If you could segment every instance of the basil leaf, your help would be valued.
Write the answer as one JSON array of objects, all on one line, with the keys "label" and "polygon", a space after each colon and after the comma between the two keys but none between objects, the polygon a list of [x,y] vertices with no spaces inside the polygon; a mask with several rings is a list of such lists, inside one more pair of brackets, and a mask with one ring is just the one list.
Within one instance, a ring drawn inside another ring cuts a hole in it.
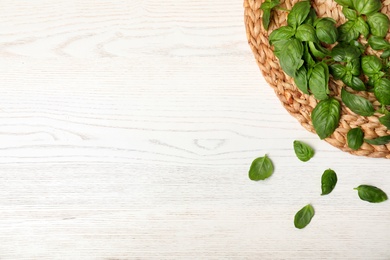
[{"label": "basil leaf", "polygon": [[379,118],[380,123],[387,127],[389,130],[390,128],[390,114],[387,114]]},{"label": "basil leaf", "polygon": [[314,25],[314,23],[317,18],[316,12],[314,8],[312,8],[311,6],[310,11],[307,17],[304,22],[305,24]]},{"label": "basil leaf", "polygon": [[390,135],[386,135],[388,136],[384,136],[372,139],[364,139],[365,142],[372,145],[384,145],[390,142]]},{"label": "basil leaf", "polygon": [[337,127],[339,123],[340,117],[340,105],[339,101],[334,98],[330,98],[319,102],[313,110],[311,116],[313,126],[317,133],[320,138],[323,139],[328,137],[334,132]]},{"label": "basil leaf", "polygon": [[353,6],[352,1],[353,0],[335,0],[335,2],[343,6],[344,7],[348,7]]},{"label": "basil leaf", "polygon": [[349,130],[347,134],[347,141],[348,147],[352,149],[353,150],[358,150],[362,145],[364,141],[364,134],[360,127],[356,128],[354,128]]},{"label": "basil leaf", "polygon": [[351,110],[355,113],[359,115],[366,116],[371,116],[374,114],[375,110],[372,104],[366,99],[362,97],[348,92],[343,88],[341,91],[341,97],[344,104]]},{"label": "basil leaf", "polygon": [[377,56],[371,55],[365,55],[367,56],[363,56],[361,60],[361,66],[364,74],[370,77],[378,73],[382,70],[382,62]]},{"label": "basil leaf", "polygon": [[385,37],[387,34],[389,27],[389,20],[388,16],[382,13],[378,12],[371,15],[367,16],[367,22],[370,28],[370,31],[372,35],[380,37]]},{"label": "basil leaf", "polygon": [[292,27],[295,28],[302,24],[309,14],[311,5],[309,1],[302,1],[297,3],[296,3],[292,8],[287,17],[287,24]]},{"label": "basil leaf", "polygon": [[272,161],[271,161],[267,155],[263,156],[265,157],[260,157],[254,160],[251,165],[250,167],[249,174],[249,178],[254,181],[263,180],[268,178],[273,174],[274,168]]},{"label": "basil leaf", "polygon": [[347,21],[347,22],[338,27],[339,38],[337,39],[340,41],[351,42],[349,41],[356,40],[359,36],[360,35],[359,31],[356,26],[356,22],[354,21]]},{"label": "basil leaf", "polygon": [[370,32],[368,24],[365,21],[360,15],[357,20],[355,22],[355,26],[356,30],[366,38],[367,38]]},{"label": "basil leaf", "polygon": [[359,57],[360,57],[361,53],[359,49],[357,47],[345,44],[337,44],[331,51],[331,56],[335,61],[342,62],[348,62]]},{"label": "basil leaf", "polygon": [[390,44],[382,37],[376,36],[371,36],[368,40],[368,44],[370,45],[373,50],[383,50],[388,49],[390,48]]},{"label": "basil leaf", "polygon": [[272,32],[269,36],[269,42],[272,46],[274,43],[274,42],[282,40],[287,40],[294,36],[295,34],[295,30],[289,26],[284,26],[272,31]]},{"label": "basil leaf", "polygon": [[303,51],[303,47],[302,42],[301,42],[297,39],[292,39],[286,47],[285,45],[285,49],[281,50],[280,57],[279,61],[282,68],[285,73],[291,77],[295,77],[297,70],[302,66],[304,62],[302,59]]},{"label": "basil leaf", "polygon": [[323,18],[316,21],[316,33],[317,37],[319,40],[328,44],[332,44],[335,43],[338,37],[338,31],[336,27],[335,28],[336,21],[330,18]]},{"label": "basil leaf", "polygon": [[328,51],[324,48],[321,48],[321,46],[313,42],[309,42],[309,48],[311,52],[315,57],[320,58],[324,58],[328,55]]},{"label": "basil leaf", "polygon": [[314,150],[308,145],[307,144],[297,140],[296,139],[293,143],[294,151],[298,159],[304,162],[306,162],[310,160],[314,155]]},{"label": "basil leaf", "polygon": [[331,169],[327,169],[329,170],[325,170],[322,176],[321,180],[321,184],[322,194],[320,195],[326,195],[332,192],[336,185],[337,181],[337,177],[336,172]]},{"label": "basil leaf", "polygon": [[355,76],[353,76],[351,72],[347,71],[347,72],[343,78],[342,79],[343,82],[348,86],[355,90],[360,91],[366,90],[366,88],[364,82],[359,78]]},{"label": "basil leaf", "polygon": [[334,79],[338,80],[344,77],[346,73],[346,68],[340,64],[335,63],[335,64],[330,65],[330,69],[332,76],[333,74]]},{"label": "basil leaf", "polygon": [[345,7],[343,7],[342,10],[342,12],[347,20],[351,20],[353,21],[357,19],[358,17],[358,16],[355,10]]},{"label": "basil leaf", "polygon": [[379,78],[374,84],[374,93],[379,102],[383,105],[390,105],[390,80],[386,78]]},{"label": "basil leaf", "polygon": [[363,54],[365,51],[365,46],[361,43],[358,41],[357,40],[349,42],[350,45],[355,47],[360,53],[361,54]]},{"label": "basil leaf", "polygon": [[346,69],[351,72],[351,74],[355,76],[359,76],[361,73],[360,59],[358,58],[357,58],[350,60],[346,65]]},{"label": "basil leaf", "polygon": [[280,4],[280,1],[278,0],[266,0],[265,3],[264,1],[260,7],[261,10],[263,10],[262,21],[263,26],[265,30],[268,30],[271,16],[271,12],[273,8]]},{"label": "basil leaf", "polygon": [[304,44],[304,51],[303,58],[306,63],[307,67],[309,68],[313,67],[316,63],[311,55],[309,51],[308,43],[306,42],[302,43]]},{"label": "basil leaf", "polygon": [[328,98],[329,90],[328,86],[329,74],[328,66],[324,63],[320,63],[316,64],[313,68],[309,77],[309,88],[312,93],[316,99],[320,100],[324,100]]},{"label": "basil leaf", "polygon": [[311,221],[315,213],[314,210],[314,208],[309,204],[305,206],[295,214],[294,221],[294,226],[299,229],[302,229],[306,227]]},{"label": "basil leaf", "polygon": [[279,58],[280,59],[281,52],[288,46],[293,39],[293,38],[286,40],[282,40],[274,41],[273,44],[274,48],[274,52],[275,56]]},{"label": "basil leaf", "polygon": [[297,29],[295,36],[298,39],[302,41],[308,41],[317,42],[318,40],[316,34],[316,32],[313,26],[308,24],[301,24]]},{"label": "basil leaf", "polygon": [[352,0],[352,3],[354,8],[358,13],[366,15],[377,12],[378,11],[381,9],[382,5],[380,0]]},{"label": "basil leaf", "polygon": [[387,200],[388,198],[385,192],[378,188],[374,186],[368,185],[361,185],[353,189],[358,190],[358,196],[359,196],[361,200],[367,201],[371,203],[379,203]]},{"label": "basil leaf", "polygon": [[308,86],[307,71],[305,67],[303,65],[298,71],[295,76],[294,81],[298,88],[304,93],[309,95],[310,94],[308,90]]},{"label": "basil leaf", "polygon": [[385,50],[383,53],[382,53],[380,57],[383,59],[386,59],[390,57],[390,49]]}]

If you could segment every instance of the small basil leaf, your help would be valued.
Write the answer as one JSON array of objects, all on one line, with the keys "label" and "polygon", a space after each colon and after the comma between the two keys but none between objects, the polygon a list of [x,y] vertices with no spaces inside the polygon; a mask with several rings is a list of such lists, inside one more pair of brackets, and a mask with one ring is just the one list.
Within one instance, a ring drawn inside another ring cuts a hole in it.
[{"label": "small basil leaf", "polygon": [[316,33],[317,37],[319,40],[328,44],[332,44],[335,43],[338,37],[338,31],[336,27],[335,26],[336,21],[332,19],[328,18],[323,18],[316,21]]},{"label": "small basil leaf", "polygon": [[309,41],[316,42],[318,41],[314,27],[308,24],[301,24],[297,29],[295,36],[298,39],[302,41]]},{"label": "small basil leaf", "polygon": [[262,23],[265,30],[268,30],[271,18],[271,9],[263,9],[262,19]]},{"label": "small basil leaf", "polygon": [[368,185],[361,185],[353,189],[358,190],[358,195],[362,201],[363,200],[372,203],[379,203],[387,200],[388,198],[385,192],[378,188],[374,186]]},{"label": "small basil leaf", "polygon": [[318,136],[322,139],[329,137],[333,133],[337,127],[339,123],[340,117],[340,105],[339,101],[334,98],[330,98],[319,102],[313,110],[311,116],[312,122]]},{"label": "small basil leaf", "polygon": [[335,0],[335,2],[343,6],[344,7],[349,7],[353,6],[352,1],[353,0]]},{"label": "small basil leaf", "polygon": [[351,72],[347,71],[347,72],[343,78],[342,79],[343,82],[348,86],[355,90],[360,91],[366,90],[366,88],[364,82],[359,78],[355,76],[353,76]]},{"label": "small basil leaf", "polygon": [[390,114],[387,114],[379,118],[380,123],[387,127],[389,130],[390,128]]},{"label": "small basil leaf", "polygon": [[338,27],[339,36],[338,40],[341,41],[349,42],[358,38],[360,34],[355,24],[355,21],[347,21],[347,22]]},{"label": "small basil leaf", "polygon": [[388,136],[384,136],[372,139],[364,139],[365,142],[372,145],[384,145],[390,142],[390,135],[386,135]]},{"label": "small basil leaf", "polygon": [[298,88],[304,93],[309,95],[310,94],[308,90],[308,86],[307,71],[305,67],[303,65],[298,71],[295,76],[294,81]]},{"label": "small basil leaf", "polygon": [[319,58],[323,58],[327,56],[329,52],[326,49],[319,45],[314,43],[315,42],[309,42],[309,48],[311,52],[315,57]]},{"label": "small basil leaf", "polygon": [[340,64],[335,63],[335,64],[330,65],[330,69],[332,76],[333,74],[334,79],[338,80],[342,78],[343,78],[346,73],[346,68]]},{"label": "small basil leaf", "polygon": [[362,57],[361,62],[362,69],[364,74],[370,77],[376,74],[382,70],[382,62],[377,56],[371,55],[367,55]]},{"label": "small basil leaf", "polygon": [[380,0],[352,0],[352,3],[354,8],[358,13],[366,15],[377,12],[378,11],[381,9],[382,5]]},{"label": "small basil leaf", "polygon": [[360,15],[357,20],[355,22],[355,26],[356,30],[366,38],[367,38],[370,32],[368,24],[365,21]]},{"label": "small basil leaf", "polygon": [[355,10],[345,7],[343,7],[342,12],[347,20],[351,20],[353,21],[357,19],[358,17],[358,16]]},{"label": "small basil leaf", "polygon": [[311,6],[310,11],[307,17],[304,22],[306,24],[313,25],[315,21],[317,18],[317,16],[314,7],[313,9]]},{"label": "small basil leaf", "polygon": [[357,58],[350,60],[346,65],[346,69],[351,72],[351,74],[355,76],[359,76],[361,73],[360,59],[358,58]]},{"label": "small basil leaf", "polygon": [[296,28],[304,22],[304,21],[307,17],[310,11],[310,7],[311,7],[310,1],[302,1],[297,3],[296,3],[292,8],[287,17],[287,21],[288,25],[294,28]]},{"label": "small basil leaf", "polygon": [[295,31],[292,27],[288,26],[283,26],[273,31],[269,36],[269,41],[272,46],[274,43],[274,42],[282,40],[287,40],[294,36],[295,32]]},{"label": "small basil leaf", "polygon": [[298,159],[304,162],[306,162],[310,160],[314,155],[314,151],[312,147],[311,147],[307,144],[297,140],[296,139],[293,143],[294,151]]},{"label": "small basil leaf", "polygon": [[356,40],[349,42],[350,45],[355,47],[359,50],[360,54],[363,54],[365,51],[365,46],[363,44]]},{"label": "small basil leaf", "polygon": [[371,36],[368,40],[368,44],[370,45],[372,49],[377,50],[384,50],[390,48],[390,44],[382,37],[376,36]]},{"label": "small basil leaf", "polygon": [[385,50],[383,53],[382,53],[380,57],[383,59],[386,59],[390,57],[390,49]]},{"label": "small basil leaf", "polygon": [[320,63],[316,64],[313,68],[309,78],[309,88],[312,93],[316,99],[320,100],[324,100],[328,98],[329,91],[328,84],[329,77],[326,76],[330,74],[329,73],[328,66],[324,63]]},{"label": "small basil leaf", "polygon": [[304,51],[303,58],[308,68],[309,68],[313,67],[316,63],[311,55],[309,51],[308,43],[306,42],[302,44],[304,44]]},{"label": "small basil leaf", "polygon": [[286,47],[285,49],[281,50],[280,57],[280,63],[281,67],[285,73],[291,77],[295,77],[297,70],[303,65],[304,61],[302,60],[303,52],[304,51],[302,42],[297,39],[292,39]]},{"label": "small basil leaf", "polygon": [[359,49],[357,47],[345,44],[337,44],[331,51],[331,56],[335,61],[342,62],[348,62],[359,57],[360,57],[361,53]]},{"label": "small basil leaf", "polygon": [[314,208],[309,204],[305,206],[295,214],[294,221],[294,226],[299,229],[302,229],[306,227],[311,221],[315,213],[314,210]]},{"label": "small basil leaf", "polygon": [[354,128],[349,130],[347,134],[347,141],[348,147],[352,149],[353,150],[358,150],[362,145],[364,141],[364,134],[360,127],[356,128]]},{"label": "small basil leaf", "polygon": [[321,184],[322,194],[320,195],[326,195],[332,192],[335,187],[337,183],[337,176],[334,170],[328,169],[329,170],[325,170],[322,176],[321,180]]},{"label": "small basil leaf", "polygon": [[260,157],[254,160],[251,165],[250,167],[249,174],[249,178],[254,181],[263,180],[268,178],[273,174],[274,168],[272,161],[271,161],[267,155],[263,156],[265,157]]},{"label": "small basil leaf", "polygon": [[379,102],[383,105],[390,105],[390,80],[386,78],[379,78],[374,84],[374,93]]},{"label": "small basil leaf", "polygon": [[348,92],[343,88],[341,91],[341,97],[344,104],[351,110],[355,113],[359,115],[366,116],[371,116],[374,114],[375,110],[372,104],[366,99],[362,97]]},{"label": "small basil leaf", "polygon": [[378,12],[371,15],[367,16],[367,22],[370,28],[370,31],[372,35],[380,37],[385,37],[387,34],[389,27],[389,20],[388,16],[382,13]]}]

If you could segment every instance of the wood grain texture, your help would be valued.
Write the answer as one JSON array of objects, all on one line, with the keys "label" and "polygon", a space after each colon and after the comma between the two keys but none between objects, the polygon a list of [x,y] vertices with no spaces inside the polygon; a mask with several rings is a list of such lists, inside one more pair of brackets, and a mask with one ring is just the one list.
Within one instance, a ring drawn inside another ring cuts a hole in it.
[{"label": "wood grain texture", "polygon": [[[343,153],[304,130],[282,107],[272,90],[263,79],[246,41],[241,1],[158,1],[154,0],[108,1],[91,0],[69,1],[19,1],[1,0],[0,5],[0,76],[0,259],[278,259],[390,259],[390,202],[374,205],[360,201],[352,188],[364,183],[378,186],[390,194],[389,161],[382,159],[368,159]],[[247,175],[251,160],[267,153],[275,165],[274,176],[263,182],[250,182]],[[293,225],[294,213],[308,203],[312,203],[317,213],[305,230],[296,230]],[[303,163],[296,159],[292,147],[294,139],[304,140],[315,147],[316,155],[310,162]],[[339,174],[339,181],[333,193],[322,197],[319,182],[323,170],[333,168]]]}]

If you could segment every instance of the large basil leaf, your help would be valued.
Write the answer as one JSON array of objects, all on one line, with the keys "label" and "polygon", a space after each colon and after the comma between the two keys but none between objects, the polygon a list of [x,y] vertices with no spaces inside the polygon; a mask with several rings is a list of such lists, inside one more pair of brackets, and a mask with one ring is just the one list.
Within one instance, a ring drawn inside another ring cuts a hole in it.
[{"label": "large basil leaf", "polygon": [[383,37],[375,36],[371,36],[368,40],[368,44],[370,45],[372,49],[377,50],[382,50],[389,49],[390,47],[390,43],[386,41]]},{"label": "large basil leaf", "polygon": [[343,102],[350,110],[359,115],[366,116],[371,116],[374,114],[375,110],[372,104],[366,99],[362,97],[348,92],[343,88],[341,92],[341,97]]},{"label": "large basil leaf", "polygon": [[382,79],[378,79],[374,84],[374,93],[379,102],[383,105],[390,105],[390,80],[386,78],[380,78]]},{"label": "large basil leaf", "polygon": [[328,86],[329,74],[328,66],[324,63],[320,62],[322,63],[317,63],[313,68],[309,76],[309,88],[312,93],[316,99],[320,100],[324,100],[328,98],[329,90]]},{"label": "large basil leaf", "polygon": [[361,60],[361,66],[364,74],[370,77],[371,77],[379,73],[382,69],[383,65],[382,66],[382,62],[377,56],[371,55],[365,55],[367,56],[363,56]]},{"label": "large basil leaf", "polygon": [[379,12],[368,16],[367,18],[367,22],[370,28],[371,34],[375,36],[381,37],[385,37],[387,34],[389,27],[389,19],[387,15]]},{"label": "large basil leaf", "polygon": [[295,77],[297,70],[302,66],[304,62],[302,59],[303,52],[304,50],[302,42],[297,39],[292,39],[286,47],[285,45],[285,49],[281,50],[280,57],[279,61],[282,68],[285,73],[291,77]]},{"label": "large basil leaf", "polygon": [[310,11],[310,7],[311,7],[310,1],[303,1],[296,3],[292,8],[287,17],[287,21],[288,25],[294,28],[296,28],[304,22],[308,15]]},{"label": "large basil leaf", "polygon": [[356,25],[356,21],[347,21],[347,22],[338,27],[339,38],[338,39],[339,41],[350,42],[350,41],[355,40],[359,37],[360,33]]},{"label": "large basil leaf", "polygon": [[364,139],[365,142],[372,145],[384,145],[389,143],[390,141],[390,135],[386,135],[388,136],[384,136],[372,139]]},{"label": "large basil leaf", "polygon": [[288,46],[293,39],[294,38],[291,38],[287,40],[282,40],[274,41],[273,44],[274,48],[274,52],[275,56],[279,58],[280,59],[281,52]]},{"label": "large basil leaf", "polygon": [[352,0],[352,3],[354,8],[358,13],[366,15],[377,12],[378,11],[381,9],[382,5],[380,0]]},{"label": "large basil leaf", "polygon": [[368,185],[361,185],[353,189],[358,190],[358,196],[359,196],[361,200],[367,201],[371,203],[379,203],[387,200],[388,198],[385,192],[378,188],[374,186]]},{"label": "large basil leaf", "polygon": [[355,128],[351,129],[350,129],[347,134],[347,141],[348,147],[352,149],[353,150],[358,150],[362,145],[364,141],[364,134],[360,127]]},{"label": "large basil leaf", "polygon": [[359,16],[357,20],[355,22],[355,26],[356,30],[366,38],[367,38],[370,32],[369,27],[365,20],[360,16]]},{"label": "large basil leaf", "polygon": [[295,35],[295,31],[292,27],[288,26],[283,26],[273,31],[269,36],[269,41],[272,46],[274,43],[274,42],[282,40],[287,40],[294,36]]},{"label": "large basil leaf", "polygon": [[379,120],[381,123],[382,124],[388,128],[389,130],[390,128],[390,114],[387,114],[379,118]]},{"label": "large basil leaf", "polygon": [[309,204],[305,206],[295,214],[294,220],[294,224],[296,228],[301,229],[305,228],[311,221],[311,220],[315,214],[313,206]]},{"label": "large basil leaf", "polygon": [[307,144],[297,140],[296,139],[293,143],[294,151],[298,159],[304,162],[306,162],[310,160],[314,155],[314,151],[312,147],[311,147]]},{"label": "large basil leaf", "polygon": [[346,67],[343,66],[343,65],[335,63],[335,64],[330,65],[330,69],[332,76],[333,74],[334,79],[338,80],[343,78],[345,76],[346,72]]},{"label": "large basil leaf", "polygon": [[295,76],[294,81],[298,88],[304,93],[309,95],[310,94],[308,90],[308,86],[307,71],[305,67],[303,65],[298,71]]},{"label": "large basil leaf", "polygon": [[331,51],[331,56],[335,61],[342,62],[348,62],[359,57],[361,54],[360,50],[355,46],[353,46],[346,44],[337,44]]},{"label": "large basil leaf", "polygon": [[337,177],[336,172],[331,169],[327,169],[329,170],[325,170],[321,178],[321,184],[322,194],[320,195],[326,195],[332,192],[335,187],[337,183]]},{"label": "large basil leaf", "polygon": [[358,17],[358,16],[355,10],[345,7],[343,7],[342,10],[342,12],[347,20],[351,20],[353,21],[357,19]]},{"label": "large basil leaf", "polygon": [[316,33],[317,37],[319,40],[328,44],[332,44],[335,43],[338,37],[338,31],[336,27],[335,26],[336,22],[334,19],[328,18],[321,18],[323,19],[319,19],[316,23]]},{"label": "large basil leaf", "polygon": [[254,160],[251,165],[250,167],[249,174],[249,178],[254,181],[263,180],[269,177],[273,174],[274,168],[272,161],[271,161],[267,155],[263,156],[265,157],[260,157]]},{"label": "large basil leaf", "polygon": [[359,77],[355,76],[354,77],[350,71],[347,71],[347,72],[342,79],[343,82],[348,86],[355,90],[360,91],[366,90],[365,84],[364,83]]},{"label": "large basil leaf", "polygon": [[352,1],[353,0],[335,0],[335,2],[343,6],[344,7],[349,7],[353,6]]},{"label": "large basil leaf", "polygon": [[302,41],[306,41],[317,42],[318,40],[316,34],[316,32],[313,26],[308,24],[301,24],[297,29],[295,36],[298,39]]},{"label": "large basil leaf", "polygon": [[312,112],[311,117],[314,128],[321,139],[327,138],[334,132],[337,127],[339,123],[340,117],[340,105],[339,101],[334,98],[328,98],[330,99],[323,100],[319,102]]}]

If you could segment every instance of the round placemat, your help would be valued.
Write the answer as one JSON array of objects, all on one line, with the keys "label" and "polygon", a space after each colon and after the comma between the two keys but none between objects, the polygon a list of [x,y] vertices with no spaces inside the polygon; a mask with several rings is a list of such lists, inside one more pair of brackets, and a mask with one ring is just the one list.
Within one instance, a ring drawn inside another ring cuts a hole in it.
[{"label": "round placemat", "polygon": [[[258,65],[265,79],[274,90],[276,94],[287,111],[299,121],[304,128],[311,132],[315,133],[310,115],[318,101],[311,95],[303,94],[295,85],[293,79],[284,73],[279,64],[268,41],[268,36],[273,30],[278,28],[287,24],[287,13],[283,11],[277,10],[273,11],[271,22],[268,31],[264,30],[262,23],[262,12],[260,9],[261,3],[265,0],[244,0],[244,17],[248,42],[252,50]],[[390,131],[378,121],[381,114],[377,113],[369,117],[365,117],[355,114],[348,108],[345,105],[341,104],[342,111],[339,126],[331,136],[325,139],[330,144],[342,150],[350,153],[356,155],[380,158],[390,158],[390,144],[384,145],[371,145],[365,142],[358,151],[350,149],[347,144],[347,134],[349,130],[360,126],[364,133],[365,138],[370,139],[386,135],[390,135]],[[319,17],[332,17],[337,21],[338,25],[345,22],[341,7],[336,2],[328,0],[313,0],[311,2]],[[341,100],[340,94],[343,83],[330,78],[329,85],[332,94],[336,99]],[[372,93],[360,92],[358,94],[368,99],[373,102],[375,108],[381,107]],[[281,7],[290,9],[299,0],[281,0]],[[390,14],[390,0],[382,1],[383,5],[382,12]]]}]

